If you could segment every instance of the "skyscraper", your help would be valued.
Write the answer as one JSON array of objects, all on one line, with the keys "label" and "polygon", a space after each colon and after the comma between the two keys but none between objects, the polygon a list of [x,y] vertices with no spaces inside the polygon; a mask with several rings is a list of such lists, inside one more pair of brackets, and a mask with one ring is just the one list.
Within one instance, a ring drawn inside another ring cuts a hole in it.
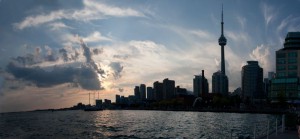
[{"label": "skyscraper", "polygon": [[221,71],[218,71],[213,74],[212,81],[212,87],[213,93],[221,93],[223,95],[227,95],[228,93],[228,79],[225,72],[225,59],[224,46],[226,45],[227,41],[227,40],[224,35],[224,30],[223,13],[223,6],[222,4],[221,23],[221,35],[218,41],[220,46],[221,46]]},{"label": "skyscraper", "polygon": [[228,80],[227,76],[221,73],[221,71],[216,71],[218,72],[213,73],[212,78],[212,91],[213,93],[217,93],[221,94],[225,96],[228,95]]},{"label": "skyscraper", "polygon": [[146,85],[145,84],[141,84],[140,87],[140,96],[141,100],[146,100]]},{"label": "skyscraper", "polygon": [[284,47],[276,52],[276,78],[271,80],[271,88],[269,96],[273,102],[277,102],[279,97],[284,97],[288,100],[292,101],[296,100],[300,100],[300,66],[299,68],[300,62],[300,32],[289,32],[285,38]]},{"label": "skyscraper", "polygon": [[163,99],[169,99],[175,97],[175,82],[174,80],[170,80],[167,78],[163,80]]},{"label": "skyscraper", "polygon": [[248,99],[249,100],[252,102],[257,99],[262,99],[264,95],[263,90],[263,69],[258,65],[258,61],[247,61],[248,64],[242,67],[241,78],[242,76],[242,96],[244,100]]},{"label": "skyscraper", "polygon": [[135,86],[134,90],[134,94],[137,100],[140,100],[140,91],[139,86]]},{"label": "skyscraper", "polygon": [[207,79],[204,76],[204,71],[201,72],[203,72],[201,77],[201,75],[195,75],[195,78],[193,80],[193,88],[194,96],[196,97],[200,97],[204,95],[202,94],[207,94],[209,92],[208,83]]},{"label": "skyscraper", "polygon": [[163,83],[161,83],[157,81],[153,83],[153,91],[155,100],[159,101],[162,100],[163,100]]},{"label": "skyscraper", "polygon": [[147,100],[154,100],[153,88],[151,87],[147,87]]}]

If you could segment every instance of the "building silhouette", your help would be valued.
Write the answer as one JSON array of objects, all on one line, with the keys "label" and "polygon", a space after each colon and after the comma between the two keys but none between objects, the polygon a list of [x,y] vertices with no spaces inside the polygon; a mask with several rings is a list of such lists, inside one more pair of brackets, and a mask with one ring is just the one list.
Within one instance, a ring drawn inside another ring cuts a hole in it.
[{"label": "building silhouette", "polygon": [[170,80],[167,78],[163,80],[163,99],[167,99],[174,98],[175,96],[175,82],[174,80]]},{"label": "building silhouette", "polygon": [[228,80],[227,76],[221,73],[221,71],[216,71],[218,72],[213,73],[212,78],[212,91],[213,93],[217,93],[221,94],[225,96],[228,95]]},{"label": "building silhouette", "polygon": [[202,69],[202,75],[195,75],[195,78],[193,80],[193,88],[194,96],[196,97],[200,97],[205,95],[203,94],[208,94],[209,90],[208,84],[208,80],[206,79],[204,75],[204,71]]},{"label": "building silhouette", "polygon": [[141,90],[139,90],[140,94],[140,99],[142,100],[146,100],[146,85],[145,84],[141,84],[139,89]]},{"label": "building silhouette", "polygon": [[140,90],[139,86],[135,86],[134,91],[134,95],[138,101],[139,100],[141,99],[140,94]]},{"label": "building silhouette", "polygon": [[[228,79],[225,72],[225,57],[224,48],[227,42],[227,40],[224,35],[224,30],[223,13],[223,4],[222,6],[222,10],[221,19],[222,17],[221,24],[221,35],[218,41],[220,46],[221,46],[221,71],[218,71],[214,73],[212,79],[213,79],[212,83],[213,93],[221,93],[223,95],[227,95],[228,93]],[[214,92],[215,91],[217,92]]]},{"label": "building silhouette", "polygon": [[96,99],[95,101],[97,109],[98,108],[102,108],[102,100],[101,99]]},{"label": "building silhouette", "polygon": [[121,96],[117,94],[116,97],[116,104],[120,104],[121,98]]},{"label": "building silhouette", "polygon": [[155,100],[159,101],[162,100],[163,100],[163,83],[161,83],[157,81],[153,83],[153,91]]},{"label": "building silhouette", "polygon": [[279,101],[279,99],[283,97],[287,99],[290,103],[296,100],[300,101],[300,84],[299,86],[300,69],[299,64],[300,66],[300,32],[288,32],[288,33],[285,39],[284,46],[283,48],[276,51],[276,78],[271,80],[271,87],[270,91],[269,96],[273,103],[274,102]]},{"label": "building silhouette", "polygon": [[152,87],[147,87],[147,100],[154,100],[154,96],[153,89]]},{"label": "building silhouette", "polygon": [[263,89],[263,69],[259,66],[258,61],[247,61],[247,65],[243,66],[242,69],[241,75],[242,79],[241,78],[242,84],[242,98],[245,100],[252,102],[259,99],[263,99],[264,94]]},{"label": "building silhouette", "polygon": [[176,96],[187,95],[187,89],[183,88],[182,88],[179,86],[178,85],[175,89],[175,92]]}]

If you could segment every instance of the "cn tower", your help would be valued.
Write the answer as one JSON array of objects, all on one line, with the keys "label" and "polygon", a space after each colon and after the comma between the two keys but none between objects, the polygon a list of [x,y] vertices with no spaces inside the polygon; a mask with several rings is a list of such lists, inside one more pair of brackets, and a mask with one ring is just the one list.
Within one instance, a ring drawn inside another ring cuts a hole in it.
[{"label": "cn tower", "polygon": [[227,41],[224,35],[223,26],[224,26],[223,17],[223,4],[222,6],[222,14],[221,29],[221,35],[219,39],[219,44],[221,47],[221,72],[223,75],[227,75],[225,73],[225,61],[224,46],[225,46]]}]

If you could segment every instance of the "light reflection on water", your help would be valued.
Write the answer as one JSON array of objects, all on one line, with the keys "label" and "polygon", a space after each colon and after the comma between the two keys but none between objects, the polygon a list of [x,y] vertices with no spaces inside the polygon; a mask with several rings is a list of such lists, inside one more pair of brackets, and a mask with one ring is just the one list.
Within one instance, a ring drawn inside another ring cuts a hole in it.
[{"label": "light reflection on water", "polygon": [[10,113],[0,114],[0,138],[230,138],[231,129],[234,129],[235,133],[233,134],[238,134],[242,133],[251,135],[253,131],[253,123],[259,121],[266,121],[269,119],[275,119],[276,115],[258,114],[248,114],[226,113],[198,112],[184,112],[162,111],[145,111],[141,110],[137,111],[129,110],[106,110],[94,112],[74,111],[39,112]]}]

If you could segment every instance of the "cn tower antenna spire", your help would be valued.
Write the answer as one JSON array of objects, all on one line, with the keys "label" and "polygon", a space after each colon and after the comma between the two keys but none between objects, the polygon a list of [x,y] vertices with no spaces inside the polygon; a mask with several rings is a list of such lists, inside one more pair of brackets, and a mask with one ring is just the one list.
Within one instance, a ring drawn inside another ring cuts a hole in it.
[{"label": "cn tower antenna spire", "polygon": [[224,28],[223,13],[223,3],[222,5],[221,20],[221,35],[218,41],[220,46],[221,46],[221,72],[223,75],[227,75],[225,73],[225,59],[224,46],[226,45],[227,41],[224,35]]},{"label": "cn tower antenna spire", "polygon": [[223,3],[222,5],[222,9],[221,18],[222,16],[221,23],[222,24],[221,31],[221,35],[225,36],[224,35],[223,30],[223,23],[224,25],[223,18]]}]

